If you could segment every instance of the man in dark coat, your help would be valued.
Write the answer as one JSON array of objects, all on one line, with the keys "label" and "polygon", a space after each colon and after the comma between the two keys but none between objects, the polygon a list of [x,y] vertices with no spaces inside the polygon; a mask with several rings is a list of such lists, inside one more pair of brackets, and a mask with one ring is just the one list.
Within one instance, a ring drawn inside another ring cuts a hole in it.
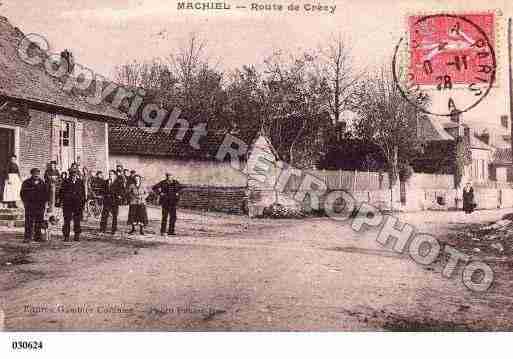
[{"label": "man in dark coat", "polygon": [[117,178],[115,170],[111,170],[109,173],[109,178],[103,181],[103,183],[99,193],[103,200],[103,206],[100,224],[100,231],[104,233],[106,232],[108,216],[112,214],[112,235],[117,231],[117,222],[119,210],[119,206],[123,198],[124,193],[121,179]]},{"label": "man in dark coat", "polygon": [[85,187],[84,182],[80,179],[76,170],[72,169],[70,171],[70,177],[63,182],[60,192],[60,202],[62,206],[64,223],[63,226],[63,231],[64,241],[70,241],[70,226],[71,220],[73,220],[74,240],[79,241],[80,240],[81,226],[80,222],[86,199],[85,194]]},{"label": "man in dark coat", "polygon": [[123,192],[123,198],[120,204],[121,205],[128,205],[128,200],[127,196],[128,188],[128,178],[124,175],[125,171],[122,165],[117,165],[116,170],[117,179],[119,180],[122,186]]},{"label": "man in dark coat", "polygon": [[135,170],[131,170],[130,173],[130,174],[127,179],[127,187],[131,186],[130,185],[135,183],[135,179],[137,172]]},{"label": "man in dark coat", "polygon": [[45,172],[44,177],[46,185],[47,183],[49,194],[49,205],[48,212],[51,213],[54,211],[56,202],[56,195],[58,191],[59,182],[60,178],[60,174],[58,170],[56,161],[51,161],[48,167]]},{"label": "man in dark coat", "polygon": [[167,222],[169,216],[169,227],[167,231],[167,235],[175,235],[176,212],[176,208],[179,198],[179,193],[181,189],[181,184],[176,180],[171,178],[170,173],[166,173],[166,179],[153,186],[152,189],[160,195],[160,204],[162,207],[162,212],[161,235],[165,235],[166,233]]},{"label": "man in dark coat", "polygon": [[31,177],[23,182],[21,188],[20,195],[25,207],[25,225],[24,242],[30,242],[34,234],[34,241],[42,241],[42,236],[41,231],[44,218],[44,214],[45,206],[49,198],[48,187],[40,177],[40,169],[34,168],[30,171]]}]

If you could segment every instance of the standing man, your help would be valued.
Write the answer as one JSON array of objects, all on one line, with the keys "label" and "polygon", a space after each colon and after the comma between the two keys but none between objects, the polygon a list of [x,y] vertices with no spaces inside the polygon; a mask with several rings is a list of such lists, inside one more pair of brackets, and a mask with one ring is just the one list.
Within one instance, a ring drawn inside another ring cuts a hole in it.
[{"label": "standing man", "polygon": [[119,206],[122,200],[123,196],[123,191],[122,184],[119,178],[117,178],[116,173],[113,169],[109,172],[109,176],[108,180],[104,180],[101,189],[100,194],[103,198],[103,207],[101,216],[100,227],[100,232],[106,233],[107,221],[110,214],[112,215],[112,234],[114,235],[117,230],[117,222],[119,210]]},{"label": "standing man", "polygon": [[123,172],[123,166],[121,164],[117,164],[116,167],[116,174],[118,179],[119,179]]},{"label": "standing man", "polygon": [[130,173],[130,175],[127,180],[127,184],[128,188],[131,184],[135,183],[135,179],[137,172],[135,170],[131,170]]},{"label": "standing man", "polygon": [[120,182],[122,186],[123,192],[123,198],[120,204],[121,205],[128,205],[127,193],[128,191],[128,184],[127,186],[128,179],[124,174],[125,172],[122,165],[117,165],[116,173],[117,177],[117,178]]},{"label": "standing man", "polygon": [[126,183],[127,187],[129,186],[129,183],[128,183],[130,179],[130,171],[128,169],[124,169],[123,171],[123,175],[125,183]]},{"label": "standing man", "polygon": [[60,193],[60,200],[63,210],[63,216],[64,220],[63,231],[64,241],[66,242],[70,241],[70,226],[71,220],[73,220],[74,240],[80,241],[81,225],[80,221],[86,200],[85,193],[85,186],[83,181],[79,178],[78,173],[75,169],[71,169],[69,176],[62,185]]},{"label": "standing man", "polygon": [[104,176],[102,171],[97,171],[95,177],[92,177],[90,181],[90,185],[91,195],[94,196],[101,196],[105,182]]},{"label": "standing man", "polygon": [[27,243],[31,241],[34,234],[34,240],[38,242],[42,242],[42,236],[41,231],[44,218],[44,214],[45,206],[48,200],[48,187],[40,177],[40,171],[37,167],[30,170],[31,177],[23,182],[21,188],[20,195],[25,207],[25,225],[24,242]]},{"label": "standing man", "polygon": [[179,193],[181,189],[181,184],[176,180],[172,178],[170,173],[166,173],[166,179],[160,182],[151,189],[160,195],[160,203],[162,207],[162,212],[161,235],[165,235],[166,233],[167,222],[169,216],[169,227],[167,231],[167,235],[175,235],[176,212],[176,208],[179,198]]},{"label": "standing man", "polygon": [[45,182],[48,187],[49,195],[49,202],[48,213],[53,213],[55,208],[56,200],[56,196],[58,183],[60,179],[60,175],[58,170],[56,161],[51,161],[44,175]]}]

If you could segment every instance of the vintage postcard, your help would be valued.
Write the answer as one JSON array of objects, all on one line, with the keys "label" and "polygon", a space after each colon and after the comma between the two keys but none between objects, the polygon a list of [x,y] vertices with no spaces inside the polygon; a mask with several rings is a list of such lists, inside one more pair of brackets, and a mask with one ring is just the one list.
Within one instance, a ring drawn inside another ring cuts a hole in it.
[{"label": "vintage postcard", "polygon": [[[513,331],[513,281],[512,28],[513,4],[507,1],[361,0],[192,1],[156,0],[48,1],[0,0],[0,330],[8,332],[80,332],[343,331]],[[12,350],[37,349],[43,342],[12,342]]]}]

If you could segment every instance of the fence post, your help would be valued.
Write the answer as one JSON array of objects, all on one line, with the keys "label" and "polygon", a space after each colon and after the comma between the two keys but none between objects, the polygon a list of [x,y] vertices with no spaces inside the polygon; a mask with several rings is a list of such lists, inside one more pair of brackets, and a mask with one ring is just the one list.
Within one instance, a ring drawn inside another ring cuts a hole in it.
[{"label": "fence post", "polygon": [[342,189],[343,185],[342,178],[342,171],[343,170],[339,169],[339,188],[337,189]]},{"label": "fence post", "polygon": [[353,192],[352,190],[353,194],[356,190],[357,172],[358,173],[356,169],[354,170],[353,185]]}]

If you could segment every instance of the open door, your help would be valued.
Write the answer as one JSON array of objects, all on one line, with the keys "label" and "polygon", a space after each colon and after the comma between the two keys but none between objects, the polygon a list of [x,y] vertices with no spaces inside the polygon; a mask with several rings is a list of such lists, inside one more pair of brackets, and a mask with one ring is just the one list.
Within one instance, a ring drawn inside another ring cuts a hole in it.
[{"label": "open door", "polygon": [[14,130],[6,128],[0,128],[0,197],[3,201],[3,186],[5,179],[5,171],[7,167],[9,159],[14,153]]}]

